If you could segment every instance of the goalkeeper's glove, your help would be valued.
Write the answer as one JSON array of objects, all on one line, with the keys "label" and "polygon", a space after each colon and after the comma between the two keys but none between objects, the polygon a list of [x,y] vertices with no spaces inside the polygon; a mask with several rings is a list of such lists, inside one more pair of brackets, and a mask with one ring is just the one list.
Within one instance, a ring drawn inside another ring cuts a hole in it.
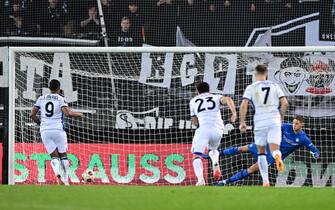
[{"label": "goalkeeper's glove", "polygon": [[320,156],[321,155],[317,152],[313,153],[314,152],[310,152],[312,156],[314,159],[318,159]]}]

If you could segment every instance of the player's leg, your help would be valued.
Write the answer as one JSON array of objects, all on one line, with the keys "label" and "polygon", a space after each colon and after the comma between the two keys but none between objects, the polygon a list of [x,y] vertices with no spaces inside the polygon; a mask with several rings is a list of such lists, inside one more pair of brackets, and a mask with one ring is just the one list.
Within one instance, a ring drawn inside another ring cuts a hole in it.
[{"label": "player's leg", "polygon": [[223,150],[219,150],[221,156],[236,155],[236,154],[245,153],[249,151],[249,145],[246,145],[238,147],[233,147],[227,148]]},{"label": "player's leg", "polygon": [[67,157],[67,153],[65,152],[63,153],[59,153],[60,157],[61,163],[63,170],[64,174],[63,172],[63,181],[65,185],[69,185],[69,181],[68,178],[69,180],[68,174],[69,162]]},{"label": "player's leg", "polygon": [[55,141],[57,145],[58,150],[62,168],[63,168],[63,181],[65,185],[69,185],[68,174],[69,162],[68,160],[66,150],[67,152],[67,139],[66,134],[64,131],[60,131],[55,133]]},{"label": "player's leg", "polygon": [[221,171],[219,163],[219,153],[218,148],[220,144],[223,134],[222,130],[217,130],[215,133],[214,129],[211,133],[211,137],[208,144],[209,154],[208,154],[211,159],[212,163],[213,172],[213,176],[216,181],[219,181],[221,178]]},{"label": "player's leg", "polygon": [[270,186],[269,180],[268,169],[268,163],[266,157],[266,147],[264,146],[257,145],[257,148],[259,152],[257,161],[260,172],[262,179],[264,188]]},{"label": "player's leg", "polygon": [[270,149],[271,154],[275,161],[277,169],[279,172],[283,172],[285,169],[284,163],[283,163],[282,159],[282,155],[280,151],[281,133],[281,127],[277,126],[276,126],[269,128],[268,137],[268,141]]},{"label": "player's leg", "polygon": [[227,184],[231,183],[244,179],[250,175],[251,174],[259,171],[259,168],[258,163],[255,163],[247,169],[243,169],[242,171],[236,173],[232,176],[229,178],[225,180],[218,182],[218,186],[225,186]]},{"label": "player's leg", "polygon": [[266,153],[267,135],[268,129],[264,129],[260,130],[255,130],[254,132],[255,144],[257,145],[258,155],[257,161],[260,173],[262,178],[263,184],[264,187],[270,186],[268,172],[268,163],[266,157]]},{"label": "player's leg", "polygon": [[203,174],[203,163],[201,158],[201,154],[203,154],[208,143],[208,141],[205,134],[198,128],[195,132],[194,139],[193,137],[192,147],[191,151],[193,155],[193,166],[194,172],[197,178],[197,181],[196,186],[201,186],[205,185],[205,180]]},{"label": "player's leg", "polygon": [[219,163],[219,153],[217,149],[211,149],[209,152],[209,156],[211,160],[212,164],[213,172],[214,181],[215,180],[217,181],[221,179],[221,171]]},{"label": "player's leg", "polygon": [[59,154],[57,149],[57,145],[54,143],[53,138],[53,133],[49,131],[42,131],[41,134],[42,141],[48,153],[51,157],[51,166],[53,170],[55,175],[57,178],[57,182],[60,183],[61,183],[60,177],[61,179],[60,172],[60,163]]},{"label": "player's leg", "polygon": [[60,160],[58,150],[57,148],[50,154],[51,158],[51,165],[55,175],[57,178],[57,180],[58,184],[62,184],[60,172]]},{"label": "player's leg", "polygon": [[[228,179],[220,181],[218,184],[219,186],[223,186],[229,183],[235,182],[239,180],[241,180],[247,177],[251,174],[259,171],[259,167],[257,162],[250,167],[239,172],[238,172]],[[250,144],[245,146],[239,147],[239,151],[241,151],[241,153],[246,152],[247,152],[251,153],[254,158],[258,159],[258,152],[256,144]],[[268,154],[267,157],[268,159]]]}]

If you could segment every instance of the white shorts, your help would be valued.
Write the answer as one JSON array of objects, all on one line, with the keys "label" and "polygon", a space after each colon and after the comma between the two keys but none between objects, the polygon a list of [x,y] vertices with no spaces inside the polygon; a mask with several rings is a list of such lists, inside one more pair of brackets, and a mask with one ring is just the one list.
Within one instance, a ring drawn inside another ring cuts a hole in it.
[{"label": "white shorts", "polygon": [[57,148],[59,153],[65,153],[67,150],[67,136],[65,131],[59,130],[46,130],[41,132],[41,137],[44,145],[48,153],[49,154],[50,154]]},{"label": "white shorts", "polygon": [[218,129],[208,128],[202,127],[204,128],[198,128],[195,132],[195,133],[192,144],[191,152],[193,153],[197,152],[198,153],[204,153],[207,146],[209,150],[215,150],[219,147],[223,134],[223,130]]},{"label": "white shorts", "polygon": [[254,134],[255,144],[261,146],[265,146],[268,144],[266,143],[271,143],[275,144],[280,145],[281,139],[281,126],[272,126],[267,128],[256,130],[255,129]]}]

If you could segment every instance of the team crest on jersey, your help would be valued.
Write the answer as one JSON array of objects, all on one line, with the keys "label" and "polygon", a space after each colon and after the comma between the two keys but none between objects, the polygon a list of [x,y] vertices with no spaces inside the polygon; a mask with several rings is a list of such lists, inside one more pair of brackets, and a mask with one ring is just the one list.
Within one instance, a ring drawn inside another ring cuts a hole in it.
[{"label": "team crest on jersey", "polygon": [[299,142],[299,138],[296,138],[296,142]]}]

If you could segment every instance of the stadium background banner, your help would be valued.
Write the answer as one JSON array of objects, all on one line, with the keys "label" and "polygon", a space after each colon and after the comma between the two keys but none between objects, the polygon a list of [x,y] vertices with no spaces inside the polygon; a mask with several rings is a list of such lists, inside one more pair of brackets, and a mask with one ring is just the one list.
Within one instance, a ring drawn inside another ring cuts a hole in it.
[{"label": "stadium background banner", "polygon": [[[87,168],[94,167],[98,172],[98,182],[116,184],[194,184],[194,180],[189,149],[194,130],[189,119],[188,102],[194,96],[195,82],[204,80],[211,84],[211,91],[232,96],[237,105],[246,86],[252,82],[252,77],[248,69],[237,65],[241,61],[239,56],[233,55],[194,54],[180,55],[171,53],[156,55],[144,54],[137,56],[137,60],[124,66],[118,62],[119,56],[112,56],[115,79],[116,97],[120,103],[115,106],[114,96],[108,88],[112,86],[108,76],[103,78],[109,71],[96,71],[106,69],[106,57],[97,57],[96,62],[89,68],[85,68],[77,60],[80,56],[57,53],[51,53],[36,60],[33,54],[18,58],[22,85],[16,90],[22,101],[19,112],[25,117],[16,128],[16,183],[52,183],[52,175],[47,155],[41,144],[32,142],[41,142],[38,129],[27,116],[31,106],[38,96],[45,92],[50,75],[61,75],[65,97],[70,101],[70,106],[85,111],[90,120],[84,123],[66,119],[66,127],[68,128],[70,160],[77,165],[72,166],[71,182],[78,183],[82,172]],[[301,149],[291,155],[286,161],[288,168],[287,173],[272,177],[278,185],[299,186],[303,185],[314,186],[335,185],[335,153],[334,140],[335,132],[333,128],[335,117],[334,96],[335,92],[334,69],[334,57],[307,55],[298,58],[286,57],[274,57],[269,54],[270,79],[280,84],[290,101],[290,108],[287,120],[292,120],[292,115],[304,115],[306,132],[321,151],[321,160],[312,160],[307,152]],[[266,46],[302,46],[335,45],[334,0],[325,0],[309,9],[300,6],[299,11],[288,13],[278,9],[272,12],[261,12],[261,16],[255,16],[257,20],[241,14],[240,10],[229,17],[225,14],[211,15],[194,13],[196,22],[182,21],[180,28],[186,36],[179,37],[175,34],[176,25],[161,24],[164,28],[154,28],[146,31],[147,44],[169,46],[249,46],[255,46],[259,43],[266,43]],[[2,136],[5,119],[5,96],[8,91],[8,48],[1,48],[0,56],[0,159],[2,155]],[[224,109],[224,118],[226,126],[222,148],[253,142],[251,131],[241,137],[236,125],[227,123],[228,112]],[[55,37],[24,37],[0,37],[0,44],[33,45],[57,45]],[[223,173],[226,177],[239,170],[248,166],[256,160],[240,155],[234,159],[222,159]],[[254,184],[260,177],[254,177],[241,184]],[[80,39],[70,39],[69,43],[74,46],[79,43]],[[89,42],[85,40],[84,44],[96,45],[98,41]],[[211,24],[223,19],[224,24]],[[84,62],[93,58],[83,56]],[[178,37],[183,45],[177,44]],[[28,43],[35,39],[37,44]],[[240,24],[230,20],[239,20]],[[55,69],[63,69],[56,73]],[[157,73],[157,78],[151,77]],[[58,45],[65,45],[59,41]],[[93,101],[102,103],[89,103]],[[114,167],[113,163],[119,163]]]},{"label": "stadium background banner", "polygon": [[[84,169],[96,167],[98,182],[116,184],[173,184],[187,185],[196,183],[192,167],[190,150],[194,129],[191,125],[189,110],[189,101],[195,94],[195,84],[199,81],[205,81],[211,84],[211,92],[231,95],[238,106],[244,90],[252,81],[247,57],[239,54],[179,53],[137,53],[126,55],[110,53],[110,59],[113,64],[113,74],[116,79],[114,84],[115,92],[110,89],[113,85],[110,77],[106,54],[87,54],[80,56],[75,53],[23,53],[16,58],[16,77],[18,81],[16,88],[16,116],[15,135],[16,163],[15,167],[16,183],[52,183],[52,173],[48,161],[49,157],[40,143],[39,127],[32,122],[28,115],[32,105],[39,95],[47,92],[47,85],[51,77],[61,80],[65,97],[72,108],[85,111],[85,119],[65,119],[65,125],[68,135],[70,160],[75,163],[72,167],[71,181],[77,184]],[[287,166],[300,173],[292,173],[290,168],[285,176],[278,176],[273,172],[273,183],[283,183],[280,185],[314,185],[318,186],[333,185],[334,157],[333,136],[335,136],[332,126],[334,121],[333,94],[334,85],[333,76],[334,67],[332,58],[325,55],[321,58],[306,55],[296,56],[286,53],[281,55],[268,55],[271,72],[270,79],[287,86],[283,87],[290,100],[290,108],[287,120],[292,120],[292,115],[301,114],[306,118],[305,128],[307,133],[318,148],[321,148],[321,160],[311,160],[308,153],[300,149],[289,158]],[[236,126],[228,123],[229,111],[224,109],[225,136],[220,147],[224,148],[253,142],[251,129],[246,135],[241,135]],[[223,173],[225,177],[254,163],[254,159],[242,155],[235,158],[222,158]],[[241,184],[255,184],[256,177]],[[310,99],[310,106],[307,110],[301,100],[307,103]],[[251,116],[248,116],[248,125],[252,126]],[[299,84],[291,84],[292,81],[299,81]],[[95,63],[90,63],[92,56]],[[287,184],[289,179],[294,181]],[[315,101],[312,97],[319,97]],[[322,105],[318,104],[322,98]]]},{"label": "stadium background banner", "polygon": [[335,84],[334,80],[335,64],[334,58],[331,56],[319,55],[306,55],[308,56],[289,58],[284,57],[278,58],[274,58],[269,64],[269,71],[270,69],[269,79],[281,85],[287,96],[288,95],[299,95],[303,96],[310,95],[322,95],[335,96]]},{"label": "stadium background banner", "polygon": [[[194,184],[196,181],[192,167],[190,150],[191,144],[174,144],[166,145],[158,144],[73,144],[68,145],[68,156],[70,161],[69,176],[72,183],[81,183],[81,174],[87,169],[95,170],[96,183],[108,184],[137,184],[144,185],[148,184],[161,185],[168,185],[173,184],[177,185]],[[46,152],[43,145],[39,143],[16,143],[15,166],[15,183],[28,183],[55,184],[56,180],[50,164],[50,157]],[[21,148],[33,147],[35,151],[27,151],[23,152]],[[165,150],[161,148],[169,148]],[[208,177],[206,172],[205,177]]]}]

